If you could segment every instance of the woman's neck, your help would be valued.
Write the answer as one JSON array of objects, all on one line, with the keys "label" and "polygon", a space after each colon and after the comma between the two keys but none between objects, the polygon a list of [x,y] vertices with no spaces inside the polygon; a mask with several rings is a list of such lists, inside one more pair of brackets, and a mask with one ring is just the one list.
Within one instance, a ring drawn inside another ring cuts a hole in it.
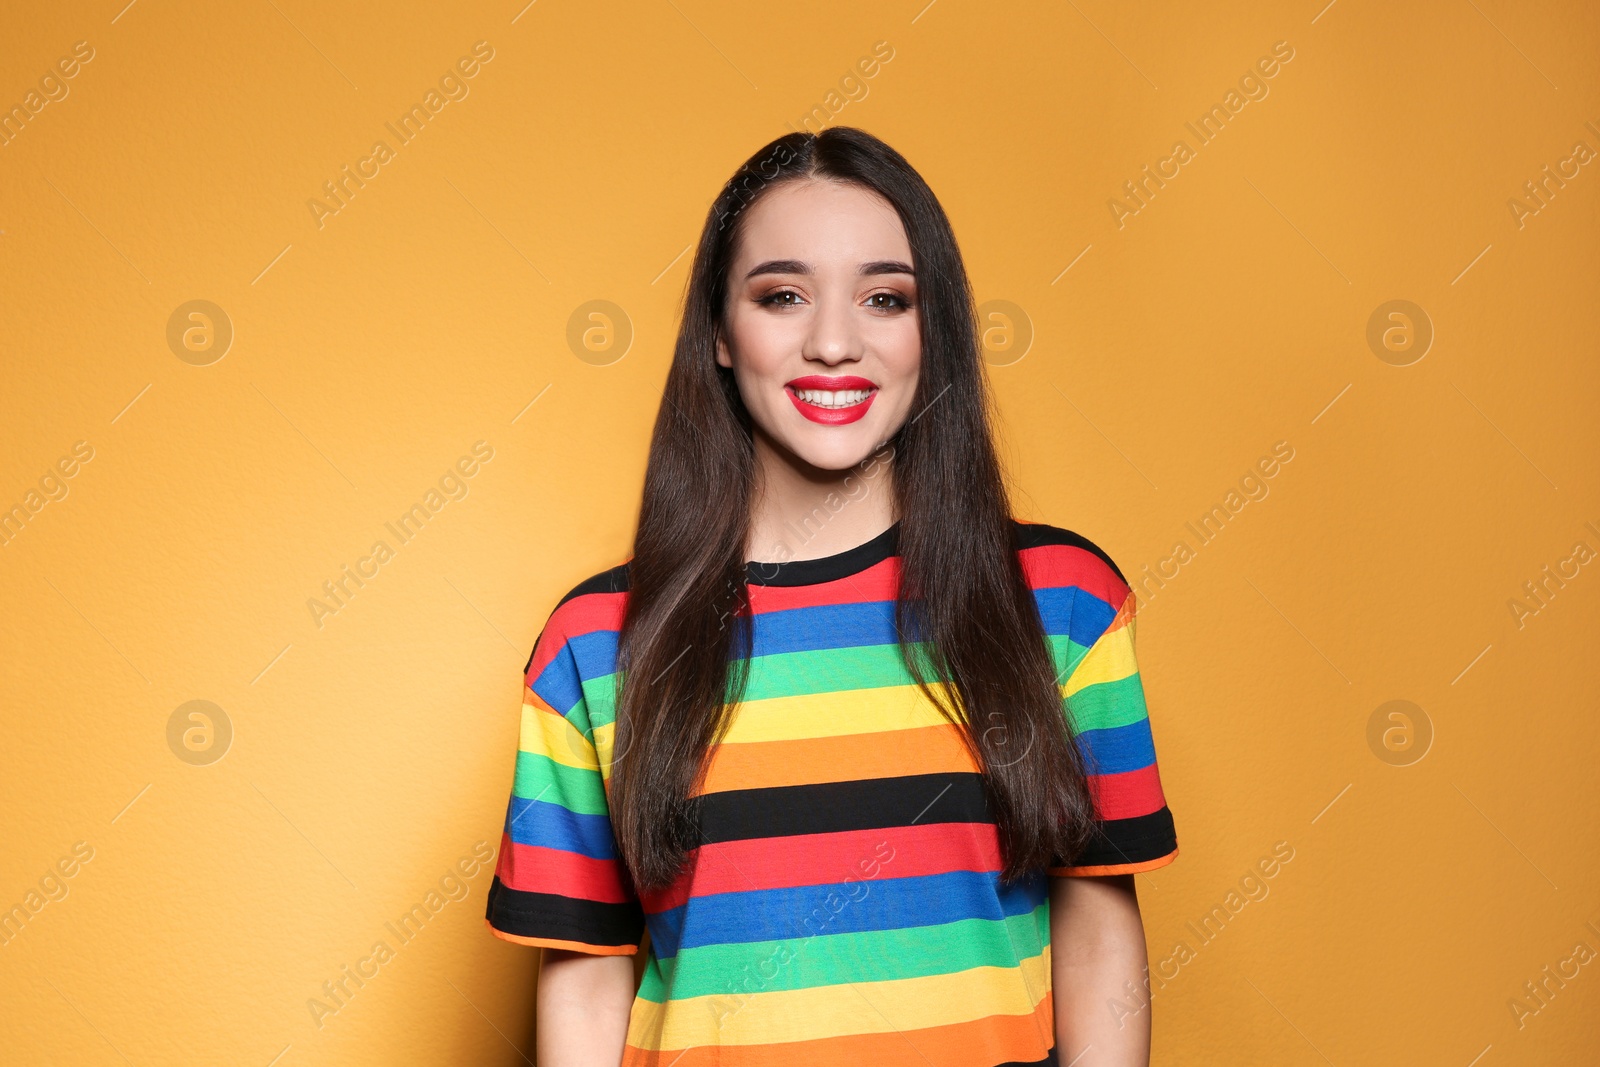
[{"label": "woman's neck", "polygon": [[805,463],[758,432],[754,437],[756,475],[746,553],[747,560],[775,562],[826,557],[860,545],[886,530],[899,518],[892,480],[892,449],[881,448],[853,467],[843,471],[822,470]]}]

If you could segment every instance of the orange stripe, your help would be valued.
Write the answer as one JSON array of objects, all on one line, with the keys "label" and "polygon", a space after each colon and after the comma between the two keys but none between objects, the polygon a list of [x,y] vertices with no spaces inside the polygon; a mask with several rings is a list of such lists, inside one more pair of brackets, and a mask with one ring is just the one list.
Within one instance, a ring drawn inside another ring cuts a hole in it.
[{"label": "orange stripe", "polygon": [[978,768],[963,746],[957,726],[945,723],[931,726],[869,734],[855,734],[816,738],[722,744],[714,751],[702,791],[708,793],[743,789],[811,784],[940,772],[973,772]]},{"label": "orange stripe", "polygon": [[1178,854],[1176,847],[1172,852],[1162,857],[1133,863],[1095,866],[1049,868],[1048,872],[1051,876],[1064,877],[1095,876],[1144,872],[1164,866],[1174,861]]},{"label": "orange stripe", "polygon": [[1033,1013],[1013,1016],[992,1016],[963,1023],[896,1032],[853,1035],[795,1043],[755,1045],[706,1045],[683,1050],[648,1051],[627,1046],[621,1067],[786,1067],[800,1061],[818,1064],[873,1064],[882,1067],[908,1063],[920,1067],[968,1067],[973,1063],[1030,1062],[1042,1059],[1054,1042],[1053,994],[1047,991]]},{"label": "orange stripe", "polygon": [[596,945],[566,940],[528,937],[509,933],[496,928],[485,919],[487,925],[494,936],[513,943],[537,947],[548,947],[597,955],[636,955],[639,947],[635,945],[618,946]]}]

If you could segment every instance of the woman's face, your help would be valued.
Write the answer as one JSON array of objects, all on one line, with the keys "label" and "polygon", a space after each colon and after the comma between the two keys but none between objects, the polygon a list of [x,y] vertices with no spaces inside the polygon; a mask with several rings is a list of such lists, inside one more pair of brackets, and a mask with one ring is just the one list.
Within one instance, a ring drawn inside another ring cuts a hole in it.
[{"label": "woman's face", "polygon": [[760,435],[816,469],[841,472],[861,463],[905,423],[916,391],[921,359],[920,309],[910,246],[897,212],[879,194],[858,185],[807,178],[777,186],[749,208],[729,274],[727,311],[717,353],[718,364],[732,369],[743,401]]}]

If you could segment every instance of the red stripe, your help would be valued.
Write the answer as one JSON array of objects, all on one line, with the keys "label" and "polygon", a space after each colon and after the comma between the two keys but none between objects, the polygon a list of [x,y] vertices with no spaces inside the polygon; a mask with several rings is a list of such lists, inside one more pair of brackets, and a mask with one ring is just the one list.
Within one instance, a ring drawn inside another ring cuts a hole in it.
[{"label": "red stripe", "polygon": [[503,833],[497,875],[508,888],[608,903],[622,903],[633,899],[626,892],[621,881],[619,865],[615,861],[596,859],[562,850],[514,843]]},{"label": "red stripe", "polygon": [[791,587],[749,585],[753,613],[757,614],[797,608],[894,600],[899,577],[899,557],[890,557],[856,574],[833,581],[812,585]]},{"label": "red stripe", "polygon": [[534,653],[525,679],[530,686],[572,637],[605,630],[620,631],[627,593],[592,593],[576,597],[556,608],[549,618]]},{"label": "red stripe", "polygon": [[1119,819],[1149,815],[1165,805],[1157,764],[1153,763],[1145,768],[1121,773],[1089,776],[1089,786],[1094,797],[1099,818],[1106,820]]},{"label": "red stripe", "polygon": [[999,843],[993,823],[943,823],[888,828],[742,840],[701,846],[672,886],[641,898],[646,911],[655,913],[683,905],[688,900],[689,878],[693,878],[694,896],[813,885],[942,874],[954,871],[993,871],[1001,869]]},{"label": "red stripe", "polygon": [[1034,590],[1063,587],[1078,587],[1107,603],[1115,610],[1120,607],[1130,588],[1098,555],[1086,549],[1069,545],[1046,545],[1020,550],[1018,554],[1030,587]]}]

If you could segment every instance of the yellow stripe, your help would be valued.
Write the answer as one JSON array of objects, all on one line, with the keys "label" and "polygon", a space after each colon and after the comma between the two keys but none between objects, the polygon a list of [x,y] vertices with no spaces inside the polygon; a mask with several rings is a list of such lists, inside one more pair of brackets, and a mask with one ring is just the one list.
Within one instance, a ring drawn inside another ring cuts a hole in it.
[{"label": "yellow stripe", "polygon": [[1069,696],[1090,685],[1123,679],[1137,672],[1137,664],[1131,626],[1113,624],[1115,628],[1104,632],[1080,662],[1062,689],[1063,696]]},{"label": "yellow stripe", "polygon": [[884,1033],[962,1023],[994,1015],[1031,1015],[1049,988],[1050,947],[1046,945],[1041,955],[1020,961],[1021,982],[1012,968],[980,967],[950,974],[864,983],[844,983],[807,989],[747,994],[719,994],[673,1001],[668,1006],[637,999],[630,1030],[647,1050],[677,1050],[706,1044],[747,1045],[811,1040],[868,1033]]},{"label": "yellow stripe", "polygon": [[615,722],[591,728],[595,754],[602,768],[602,779],[608,782],[610,778],[614,744]]},{"label": "yellow stripe", "polygon": [[741,743],[792,740],[896,731],[942,724],[948,722],[914,685],[906,685],[772,698],[742,703],[724,741],[730,743]]},{"label": "yellow stripe", "polygon": [[530,690],[526,690],[521,710],[520,747],[522,751],[545,756],[562,765],[585,770],[598,770],[599,765],[595,748],[567,719],[552,710]]}]

